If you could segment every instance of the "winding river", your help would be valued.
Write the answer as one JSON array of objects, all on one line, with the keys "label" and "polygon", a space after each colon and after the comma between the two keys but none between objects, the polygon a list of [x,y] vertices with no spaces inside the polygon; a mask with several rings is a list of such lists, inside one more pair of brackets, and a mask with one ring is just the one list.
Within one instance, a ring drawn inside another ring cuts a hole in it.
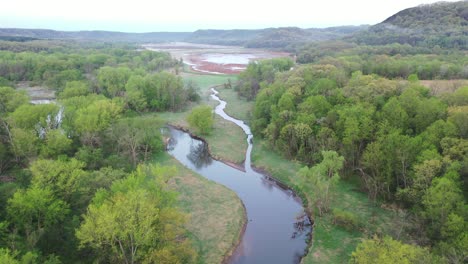
[{"label": "winding river", "polygon": [[290,190],[283,188],[270,178],[255,171],[251,168],[252,134],[250,129],[243,121],[232,118],[224,112],[226,102],[219,99],[217,90],[212,89],[212,98],[220,103],[215,110],[216,114],[234,123],[243,129],[247,136],[248,147],[245,159],[245,172],[234,168],[211,158],[206,143],[200,140],[192,138],[188,133],[170,128],[171,138],[168,147],[169,153],[186,166],[209,179],[224,185],[234,191],[241,199],[246,209],[247,215],[247,225],[241,241],[231,257],[228,263],[299,263],[306,252],[308,244],[308,240],[311,230],[310,220],[305,213],[300,199]]}]

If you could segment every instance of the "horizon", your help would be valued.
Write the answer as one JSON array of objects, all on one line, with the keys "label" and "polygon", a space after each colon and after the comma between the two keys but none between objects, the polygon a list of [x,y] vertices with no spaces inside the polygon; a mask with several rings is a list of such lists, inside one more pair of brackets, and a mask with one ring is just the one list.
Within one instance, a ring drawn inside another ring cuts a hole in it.
[{"label": "horizon", "polygon": [[[240,29],[250,30],[281,27],[316,28],[369,25],[380,23],[390,16],[402,10],[421,5],[442,2],[435,0],[397,0],[390,3],[386,1],[357,0],[352,2],[346,2],[338,0],[330,0],[324,3],[320,1],[310,1],[305,3],[300,0],[289,0],[287,9],[280,3],[271,3],[265,0],[253,2],[248,0],[238,0],[234,6],[222,7],[215,0],[201,0],[197,2],[180,2],[148,3],[144,0],[134,0],[130,6],[126,1],[106,1],[83,0],[79,2],[66,2],[55,0],[45,0],[40,2],[32,0],[18,0],[4,3],[0,12],[0,27],[5,28],[38,29],[46,29],[60,31],[109,31],[131,33],[171,32],[192,32],[205,29],[221,30]],[[305,6],[311,8],[294,8],[298,6]],[[458,2],[453,0],[444,2]],[[175,11],[173,13],[165,10]]]}]

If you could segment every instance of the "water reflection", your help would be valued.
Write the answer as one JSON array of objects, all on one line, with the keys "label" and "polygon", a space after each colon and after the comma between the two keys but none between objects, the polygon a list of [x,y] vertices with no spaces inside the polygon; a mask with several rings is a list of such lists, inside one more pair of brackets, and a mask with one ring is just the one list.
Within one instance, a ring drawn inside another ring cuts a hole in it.
[{"label": "water reflection", "polygon": [[195,166],[198,169],[209,166],[212,162],[213,161],[209,153],[209,151],[207,145],[202,142],[200,143],[202,144],[192,144],[190,147],[190,151],[187,157]]}]

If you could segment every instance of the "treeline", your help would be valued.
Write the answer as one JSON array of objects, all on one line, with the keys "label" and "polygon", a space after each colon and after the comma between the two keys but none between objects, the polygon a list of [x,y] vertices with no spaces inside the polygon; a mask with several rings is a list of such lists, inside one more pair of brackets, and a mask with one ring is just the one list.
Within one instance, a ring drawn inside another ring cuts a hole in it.
[{"label": "treeline", "polygon": [[44,52],[36,52],[35,49],[43,46],[42,42],[32,42],[29,48],[33,51],[23,51],[17,52],[12,46],[13,51],[5,50],[0,52],[0,76],[10,81],[16,82],[21,81],[32,81],[39,84],[45,84],[51,88],[58,89],[63,88],[66,81],[81,80],[85,79],[96,70],[104,66],[116,66],[125,67],[135,71],[144,72],[156,72],[177,65],[178,61],[172,59],[168,53],[145,51],[137,51],[134,49],[127,48],[123,45],[116,48],[110,48],[105,45],[94,48],[93,47],[85,48],[74,46],[70,47],[66,46],[62,43],[48,42],[52,45],[59,45],[55,49]]},{"label": "treeline", "polygon": [[379,46],[374,46],[358,45],[347,42],[326,42],[328,43],[310,44],[296,47],[295,51],[297,54],[297,62],[304,64],[310,63],[321,64],[330,64],[345,70],[348,75],[356,71],[360,71],[366,74],[376,74],[389,78],[402,78],[406,79],[411,74],[417,74],[420,79],[428,80],[439,79],[467,79],[468,75],[465,52],[453,49],[449,50],[438,47],[433,48],[415,47],[405,44],[391,44]]},{"label": "treeline", "polygon": [[[24,74],[14,75],[16,67],[9,67],[9,74],[2,76],[12,84],[21,80],[30,80],[47,83],[51,80],[46,73],[54,72],[63,77],[54,87],[58,95],[58,103],[33,105],[25,92],[9,87],[0,87],[0,263],[90,263],[94,262],[115,263],[193,263],[198,258],[184,229],[187,217],[175,208],[176,194],[169,190],[167,183],[176,172],[171,168],[143,164],[165,149],[159,130],[162,124],[157,118],[138,115],[142,111],[177,110],[191,98],[180,78],[168,72],[155,72],[154,64],[161,70],[177,64],[166,54],[146,51],[137,52],[131,49],[74,50],[62,53],[24,53],[2,52],[2,65],[18,65]],[[88,65],[93,58],[100,58],[99,63]]]},{"label": "treeline", "polygon": [[[276,150],[291,159],[299,160],[312,167],[303,169],[297,176],[303,190],[313,192],[310,196],[318,216],[332,211],[333,187],[340,178],[336,176],[340,170],[346,179],[356,178],[372,200],[381,199],[397,203],[413,212],[416,219],[415,229],[410,232],[422,246],[431,246],[436,259],[456,263],[466,261],[467,218],[466,199],[468,175],[468,87],[460,88],[452,94],[443,94],[438,97],[433,97],[428,89],[420,85],[417,77],[414,73],[406,80],[399,79],[391,80],[375,74],[365,74],[357,70],[350,77],[346,66],[338,67],[331,64],[302,65],[294,70],[276,73],[274,81],[263,82],[256,98],[251,125],[255,135],[263,138]],[[333,210],[334,217],[352,225],[355,217],[351,213]],[[252,82],[251,75],[241,75],[239,83]],[[367,245],[381,245],[385,244],[375,240]],[[255,79],[260,83],[263,79],[259,74]],[[258,90],[253,85],[251,92]]]}]

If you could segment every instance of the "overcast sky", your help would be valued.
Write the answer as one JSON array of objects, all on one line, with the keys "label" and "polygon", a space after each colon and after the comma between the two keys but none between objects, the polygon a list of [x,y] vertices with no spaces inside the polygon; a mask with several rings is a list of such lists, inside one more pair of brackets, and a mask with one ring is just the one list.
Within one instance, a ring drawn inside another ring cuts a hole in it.
[{"label": "overcast sky", "polygon": [[199,29],[230,29],[237,28],[248,29],[274,27],[295,26],[304,28],[346,25],[375,24],[403,9],[429,3],[437,2],[437,0],[290,0],[232,0],[228,1],[218,0],[92,0],[0,0],[0,27],[41,28],[60,30],[105,30],[133,32],[180,31],[193,31]]}]

